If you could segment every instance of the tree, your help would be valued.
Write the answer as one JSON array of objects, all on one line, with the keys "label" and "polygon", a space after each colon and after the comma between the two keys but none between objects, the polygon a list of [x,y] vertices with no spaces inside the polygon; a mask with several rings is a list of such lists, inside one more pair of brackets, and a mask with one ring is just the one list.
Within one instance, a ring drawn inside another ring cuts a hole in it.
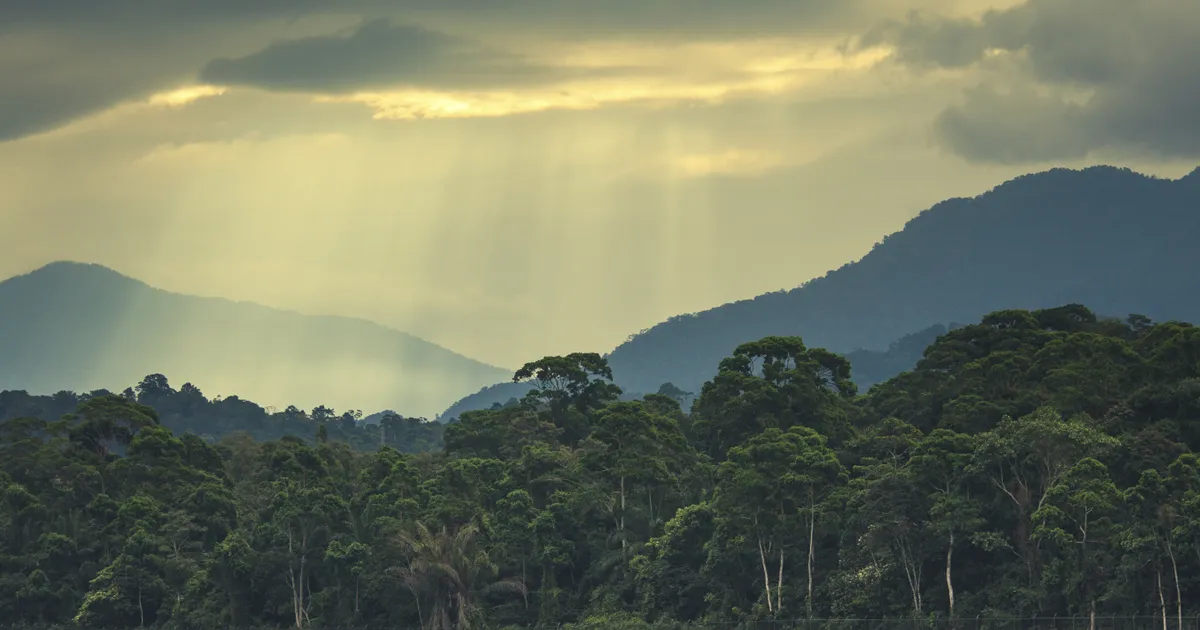
[{"label": "tree", "polygon": [[467,630],[481,626],[483,615],[478,603],[479,597],[487,592],[500,591],[512,592],[523,596],[527,594],[524,584],[515,578],[494,579],[497,569],[486,552],[477,545],[478,527],[473,523],[465,525],[452,533],[444,527],[438,530],[431,530],[418,521],[410,531],[400,534],[399,541],[408,558],[407,566],[400,570],[401,579],[420,605],[422,628],[429,630]]},{"label": "tree", "polygon": [[612,372],[604,358],[594,353],[574,353],[564,356],[552,356],[526,364],[514,374],[513,382],[533,381],[537,386],[524,397],[525,404],[534,409],[544,408],[553,422],[562,432],[562,439],[568,444],[575,445],[586,436],[588,431],[586,415],[608,403],[617,399],[622,391],[612,381]]},{"label": "tree", "polygon": [[[1117,440],[1101,432],[1088,417],[1081,415],[1065,421],[1054,409],[1043,407],[1033,413],[1018,420],[1006,417],[993,430],[981,435],[970,469],[985,478],[990,485],[1006,496],[1015,512],[1016,528],[1011,537],[1024,564],[1027,583],[1030,588],[1036,588],[1041,577],[1040,538],[1033,536],[1035,524],[1032,516],[1044,507],[1052,489],[1059,487],[1069,472],[1082,462],[1100,456],[1108,449],[1116,445]],[[1022,606],[1035,607],[1036,601],[1026,600]]]},{"label": "tree", "polygon": [[849,401],[857,391],[850,379],[850,365],[844,358],[819,349],[807,349],[799,337],[768,337],[761,340],[739,346],[732,356],[722,361],[717,376],[703,387],[695,406],[694,430],[705,452],[716,460],[724,459],[726,451],[765,429],[774,428],[784,430],[797,425],[806,426],[834,439],[849,437]]},{"label": "tree", "polygon": [[870,549],[870,556],[890,556],[902,569],[910,594],[912,616],[919,618],[923,612],[923,571],[925,564],[925,542],[930,533],[928,495],[921,489],[912,459],[922,436],[914,427],[898,421],[886,421],[862,446],[870,455],[854,468],[854,478],[849,485],[847,506],[860,534],[859,544]]},{"label": "tree", "polygon": [[[1086,457],[1070,467],[1047,488],[1039,507],[1031,517],[1035,525],[1032,538],[1050,543],[1053,553],[1053,561],[1060,564],[1049,574],[1045,591],[1049,594],[1086,605],[1091,629],[1095,626],[1097,592],[1112,562],[1104,558],[1121,500],[1120,492],[1108,477],[1106,466],[1094,458]],[[1072,613],[1084,612],[1080,610],[1068,610]]]},{"label": "tree", "polygon": [[598,448],[585,450],[585,459],[590,465],[615,482],[617,498],[615,511],[617,531],[623,553],[629,544],[626,526],[627,500],[633,491],[646,499],[646,518],[649,528],[655,520],[655,495],[658,490],[660,504],[663,491],[674,481],[679,473],[691,460],[690,450],[682,433],[673,419],[650,412],[642,402],[613,403],[596,414],[590,439]]},{"label": "tree", "polygon": [[911,465],[918,481],[929,493],[929,530],[943,541],[945,552],[944,574],[948,604],[948,617],[955,618],[955,592],[953,574],[954,551],[961,538],[973,534],[978,537],[987,533],[982,529],[986,525],[978,498],[971,495],[969,466],[977,447],[975,437],[939,428],[923,438],[916,448]]},{"label": "tree", "polygon": [[139,627],[154,623],[169,591],[164,575],[165,546],[160,539],[138,526],[129,536],[120,554],[103,568],[91,582],[91,587],[73,621],[81,625],[118,627],[131,625],[135,622]]},{"label": "tree", "polygon": [[[721,465],[719,482],[714,494],[714,507],[719,525],[726,530],[725,537],[746,536],[756,546],[763,576],[763,589],[767,611],[777,616],[782,610],[782,589],[786,551],[797,542],[791,533],[800,525],[807,534],[805,608],[811,617],[813,609],[815,535],[819,509],[823,499],[845,476],[846,472],[822,436],[809,428],[797,426],[785,432],[771,428],[747,441],[745,445],[730,449],[728,460]],[[775,584],[772,588],[768,553],[775,555]]]}]

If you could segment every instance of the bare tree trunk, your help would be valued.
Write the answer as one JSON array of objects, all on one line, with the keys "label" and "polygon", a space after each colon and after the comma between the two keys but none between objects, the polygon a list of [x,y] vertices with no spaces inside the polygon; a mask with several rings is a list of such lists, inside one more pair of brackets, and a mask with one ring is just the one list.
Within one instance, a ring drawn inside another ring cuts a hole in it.
[{"label": "bare tree trunk", "polygon": [[1183,630],[1181,590],[1176,559],[1171,543],[1168,541],[1167,550],[1172,566],[1175,590],[1176,592],[1177,616],[1177,630]]},{"label": "bare tree trunk", "polygon": [[1161,569],[1156,569],[1158,592],[1160,600],[1160,605],[1162,624],[1163,630],[1167,630],[1167,617],[1165,601],[1162,586],[1162,582]]},{"label": "bare tree trunk", "polygon": [[288,560],[289,564],[288,571],[288,582],[291,592],[293,607],[293,620],[294,626],[298,628],[302,626],[301,609],[301,601],[299,595],[300,581],[297,576],[295,568],[291,564],[292,560],[291,556],[294,551],[294,538],[293,533],[289,527],[287,534],[288,534],[288,552],[289,556]]},{"label": "bare tree trunk", "polygon": [[760,555],[760,559],[764,577],[764,585],[767,603],[769,612],[774,612],[773,602],[772,600],[769,575],[761,538],[758,538],[758,548]]},{"label": "bare tree trunk", "polygon": [[142,587],[139,581],[138,588],[138,598],[139,620],[139,627],[145,626],[144,614],[144,610],[142,592]]},{"label": "bare tree trunk", "polygon": [[306,539],[302,540],[299,576],[299,589],[298,593],[299,609],[298,613],[299,627],[303,626],[306,616],[305,593],[306,580],[305,571],[306,554],[304,552],[306,548]]},{"label": "bare tree trunk", "polygon": [[778,574],[776,586],[776,602],[775,611],[778,615],[782,610],[782,580],[783,576],[784,554],[783,546],[781,544]]},{"label": "bare tree trunk", "polygon": [[945,578],[948,591],[949,613],[949,618],[954,619],[955,596],[952,579],[952,560],[954,544],[954,534],[951,530],[946,556],[945,573]]},{"label": "bare tree trunk", "polygon": [[809,618],[812,618],[813,606],[813,559],[815,551],[815,506],[811,488],[810,491],[809,528],[809,535],[807,561],[807,582],[806,611]]},{"label": "bare tree trunk", "polygon": [[1093,598],[1090,603],[1089,626],[1089,630],[1095,630],[1095,599]]},{"label": "bare tree trunk", "polygon": [[920,576],[917,567],[914,566],[914,561],[907,552],[902,552],[902,559],[906,576],[910,587],[914,618],[920,618],[922,607],[920,592]]},{"label": "bare tree trunk", "polygon": [[621,538],[622,553],[624,554],[626,547],[625,524],[626,492],[625,494],[625,477],[621,475],[620,482],[620,507],[621,511],[619,527]]}]

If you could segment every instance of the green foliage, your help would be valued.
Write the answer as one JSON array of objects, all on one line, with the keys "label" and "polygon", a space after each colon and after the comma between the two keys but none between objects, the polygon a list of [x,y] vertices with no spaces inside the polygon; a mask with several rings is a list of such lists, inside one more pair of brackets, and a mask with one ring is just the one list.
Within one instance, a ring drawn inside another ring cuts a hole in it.
[{"label": "green foliage", "polygon": [[[0,396],[0,400],[61,411],[61,418],[21,417],[0,421],[0,617],[11,623],[106,628],[139,626],[216,627],[611,628],[650,629],[818,618],[931,618],[1113,616],[1195,617],[1200,597],[1200,380],[1195,329],[1185,324],[1103,320],[1076,305],[1038,311],[1002,311],[942,335],[913,369],[858,395],[845,360],[788,336],[739,345],[686,412],[679,404],[691,396],[672,386],[638,400],[620,400],[603,358],[593,355],[554,356],[525,366],[516,376],[535,383],[523,403],[463,414],[434,439],[423,423],[385,414],[376,426],[326,408],[246,416],[247,402],[208,401],[192,386],[174,392],[165,377],[152,374],[127,395]],[[181,418],[199,418],[230,429],[249,416],[297,429],[293,435],[258,441],[248,432],[225,431],[219,440],[173,430]]]}]

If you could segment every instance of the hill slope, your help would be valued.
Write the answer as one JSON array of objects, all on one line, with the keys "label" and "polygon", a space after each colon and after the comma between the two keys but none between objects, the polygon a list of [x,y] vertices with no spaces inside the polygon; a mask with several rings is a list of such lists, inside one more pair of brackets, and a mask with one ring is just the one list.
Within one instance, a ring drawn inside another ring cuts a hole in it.
[{"label": "hill slope", "polygon": [[397,409],[406,415],[434,415],[465,394],[509,377],[509,371],[486,365],[410,335],[362,320],[337,317],[308,316],[246,303],[176,294],[156,289],[101,266],[62,262],[0,282],[0,389],[23,389],[38,393],[106,388],[118,391],[152,373],[164,373],[176,387],[190,380],[212,393],[235,393],[269,405],[309,408],[323,404],[336,408]]},{"label": "hill slope", "polygon": [[808,345],[845,353],[864,348],[885,348],[892,341],[938,323],[973,321],[1001,308],[1044,308],[1069,303],[1086,303],[1098,312],[1119,317],[1136,311],[1156,319],[1200,320],[1200,277],[1195,274],[1200,258],[1194,239],[1200,234],[1200,168],[1180,180],[1158,179],[1110,166],[1076,170],[1058,169],[1017,178],[975,198],[946,200],[923,212],[860,259],[790,291],[773,293],[668,320],[628,340],[608,356],[618,383],[627,389],[649,391],[668,380],[686,389],[695,388],[713,375],[720,360],[741,343],[770,335],[801,335]]}]

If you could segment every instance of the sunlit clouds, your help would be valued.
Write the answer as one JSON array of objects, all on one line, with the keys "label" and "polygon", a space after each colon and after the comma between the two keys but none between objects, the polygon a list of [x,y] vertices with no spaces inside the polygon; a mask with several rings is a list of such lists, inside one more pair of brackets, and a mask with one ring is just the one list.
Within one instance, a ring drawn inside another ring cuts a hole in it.
[{"label": "sunlit clouds", "polygon": [[[825,74],[843,71],[861,71],[888,54],[886,50],[873,49],[850,55],[825,54],[806,57],[773,56],[749,57],[742,68],[720,68],[709,77],[689,64],[658,69],[663,73],[657,76],[649,69],[638,72],[641,76],[563,82],[555,85],[519,91],[503,90],[473,92],[402,90],[387,92],[364,92],[341,96],[317,96],[319,102],[359,102],[371,108],[376,119],[402,119],[491,117],[538,112],[548,110],[583,110],[630,103],[658,107],[697,101],[715,104],[727,98],[780,94],[819,82]],[[612,62],[626,62],[634,60],[617,58]]]},{"label": "sunlit clouds", "polygon": [[149,103],[156,106],[179,107],[187,105],[199,99],[223,95],[228,89],[222,86],[200,85],[193,86],[183,87],[165,92],[157,93],[150,97]]}]

